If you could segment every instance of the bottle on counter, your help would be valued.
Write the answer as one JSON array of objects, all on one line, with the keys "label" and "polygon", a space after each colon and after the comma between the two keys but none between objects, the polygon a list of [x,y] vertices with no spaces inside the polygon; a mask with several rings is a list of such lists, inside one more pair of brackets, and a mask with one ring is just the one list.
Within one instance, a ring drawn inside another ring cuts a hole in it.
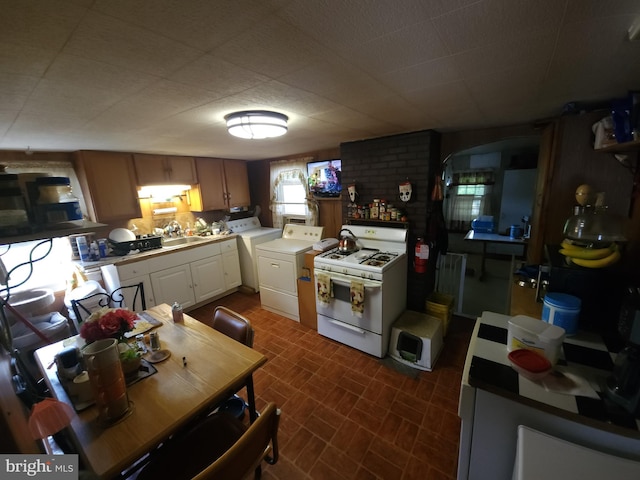
[{"label": "bottle on counter", "polygon": [[374,199],[370,210],[370,218],[373,219],[378,219],[379,217],[379,206],[380,200],[378,199]]},{"label": "bottle on counter", "polygon": [[82,261],[89,261],[90,257],[89,247],[85,236],[79,236],[75,238],[79,256]]},{"label": "bottle on counter", "polygon": [[92,241],[90,245],[89,252],[89,259],[92,261],[98,261],[100,258],[100,254],[98,245],[97,241]]},{"label": "bottle on counter", "polygon": [[174,302],[172,306],[172,315],[174,323],[184,323],[183,307],[178,302]]}]

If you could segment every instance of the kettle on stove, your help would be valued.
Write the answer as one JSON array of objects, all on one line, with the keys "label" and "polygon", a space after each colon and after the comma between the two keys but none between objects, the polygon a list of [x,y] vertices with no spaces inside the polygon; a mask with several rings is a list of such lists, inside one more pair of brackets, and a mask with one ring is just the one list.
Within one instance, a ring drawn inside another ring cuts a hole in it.
[{"label": "kettle on stove", "polygon": [[[339,236],[338,251],[345,254],[352,253],[358,250],[357,239],[355,235],[348,229],[341,229],[338,235]],[[343,235],[342,232],[346,232],[350,235]]]}]

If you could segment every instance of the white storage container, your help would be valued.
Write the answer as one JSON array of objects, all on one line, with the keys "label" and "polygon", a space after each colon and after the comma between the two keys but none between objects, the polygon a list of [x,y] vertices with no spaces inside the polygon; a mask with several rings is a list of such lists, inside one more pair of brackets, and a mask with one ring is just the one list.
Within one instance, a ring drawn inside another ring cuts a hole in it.
[{"label": "white storage container", "polygon": [[508,320],[508,338],[507,347],[509,352],[521,348],[523,348],[535,351],[543,355],[554,365],[557,361],[560,354],[560,349],[565,336],[565,330],[562,328],[525,315],[517,315]]}]

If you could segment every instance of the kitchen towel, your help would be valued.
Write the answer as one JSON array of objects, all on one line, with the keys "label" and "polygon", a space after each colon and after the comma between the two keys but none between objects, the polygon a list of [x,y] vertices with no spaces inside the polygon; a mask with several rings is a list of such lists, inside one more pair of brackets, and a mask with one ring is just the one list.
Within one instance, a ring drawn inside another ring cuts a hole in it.
[{"label": "kitchen towel", "polygon": [[364,283],[360,281],[351,281],[350,287],[351,305],[352,314],[357,317],[363,317],[365,296],[364,287]]},{"label": "kitchen towel", "polygon": [[317,276],[317,295],[318,301],[322,304],[328,305],[330,302],[332,296],[333,296],[331,280],[329,275],[320,273]]}]

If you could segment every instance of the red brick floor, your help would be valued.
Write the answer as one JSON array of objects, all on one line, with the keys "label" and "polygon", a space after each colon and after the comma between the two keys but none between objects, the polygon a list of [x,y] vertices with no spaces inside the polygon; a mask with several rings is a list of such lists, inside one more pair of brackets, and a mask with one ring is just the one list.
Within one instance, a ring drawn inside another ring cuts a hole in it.
[{"label": "red brick floor", "polygon": [[216,305],[222,304],[248,317],[255,330],[254,348],[268,356],[268,362],[253,375],[258,409],[273,400],[282,410],[279,434],[280,460],[275,466],[263,465],[263,478],[282,480],[311,479],[382,479],[397,480],[452,479],[456,476],[460,422],[457,412],[461,376],[472,327],[472,320],[453,317],[443,351],[432,372],[421,371],[415,379],[384,365],[376,358],[321,336],[317,332],[289,319],[261,309],[259,295],[239,292],[188,313],[199,320],[208,323]]}]

